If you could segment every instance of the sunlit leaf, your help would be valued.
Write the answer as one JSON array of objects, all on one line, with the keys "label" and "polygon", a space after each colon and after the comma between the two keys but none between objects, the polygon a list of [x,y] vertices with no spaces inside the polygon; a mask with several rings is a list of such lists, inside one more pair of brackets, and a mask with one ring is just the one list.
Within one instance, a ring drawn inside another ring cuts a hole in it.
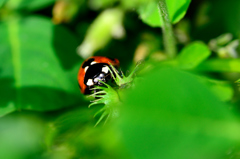
[{"label": "sunlit leaf", "polygon": [[[26,109],[43,111],[57,109],[75,104],[81,98],[76,78],[77,72],[75,66],[80,60],[75,53],[75,49],[77,45],[77,42],[73,35],[63,28],[54,26],[49,19],[38,17],[29,17],[29,18],[18,20],[10,20],[7,22],[0,24],[0,87],[1,89],[0,94],[1,98],[0,103],[0,107],[4,109],[13,104],[16,109]],[[72,76],[72,68],[75,72],[75,77]]]},{"label": "sunlit leaf", "polygon": [[212,60],[208,60],[200,64],[197,68],[198,70],[202,71],[206,71],[223,72],[240,72],[240,59],[210,59]]},{"label": "sunlit leaf", "polygon": [[204,43],[200,42],[195,42],[188,45],[184,48],[183,49],[180,53],[177,59],[179,63],[179,66],[184,69],[192,69],[199,65],[200,63],[210,56],[211,53],[207,46]]},{"label": "sunlit leaf", "polygon": [[225,101],[230,101],[232,99],[234,92],[232,85],[230,82],[217,80],[206,78],[202,76],[199,76],[199,80],[203,81],[209,88],[209,90],[211,90],[220,100]]},{"label": "sunlit leaf", "polygon": [[149,158],[153,159],[157,158],[172,159],[178,158],[179,159],[226,158],[228,150],[240,143],[240,129],[239,122],[234,113],[229,110],[227,105],[219,101],[207,87],[199,81],[195,76],[185,72],[167,68],[157,68],[137,84],[134,89],[127,94],[127,98],[123,108],[119,128],[123,136],[123,140],[126,146],[133,157],[141,159]]},{"label": "sunlit leaf", "polygon": [[[158,5],[157,1],[156,1],[152,0],[154,1],[149,1],[145,3],[141,3],[143,4],[139,7],[138,12],[143,22],[153,27],[158,27],[162,26],[162,22],[159,14]],[[191,0],[166,0],[166,2],[169,14],[170,19],[172,23],[176,23],[183,18],[186,13]]]}]

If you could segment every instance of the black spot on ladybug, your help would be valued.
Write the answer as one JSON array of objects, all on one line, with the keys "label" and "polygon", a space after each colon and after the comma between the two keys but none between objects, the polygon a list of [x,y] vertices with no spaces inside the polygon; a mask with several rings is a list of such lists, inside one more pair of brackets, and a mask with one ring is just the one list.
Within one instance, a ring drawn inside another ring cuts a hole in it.
[{"label": "black spot on ladybug", "polygon": [[90,66],[90,65],[94,60],[94,58],[91,58],[87,60],[87,62],[86,60],[82,66],[82,68],[85,68],[86,66]]}]

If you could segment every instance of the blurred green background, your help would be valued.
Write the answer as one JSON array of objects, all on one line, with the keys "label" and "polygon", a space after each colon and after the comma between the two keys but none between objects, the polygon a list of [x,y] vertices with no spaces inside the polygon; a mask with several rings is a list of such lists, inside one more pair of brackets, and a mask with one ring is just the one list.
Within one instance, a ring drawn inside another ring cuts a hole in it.
[{"label": "blurred green background", "polygon": [[[240,1],[234,0],[166,0],[168,10],[176,40],[177,56],[170,60],[166,54],[162,29],[164,24],[159,14],[157,0],[0,0],[0,159],[35,159],[115,158],[160,159],[236,159],[240,158],[240,125],[239,118],[240,104],[239,87],[237,81],[240,77],[239,41],[240,37]],[[121,97],[119,117],[111,120],[105,124],[101,123],[94,128],[97,118],[92,117],[103,105],[88,107],[90,102],[80,92],[77,80],[78,69],[85,58],[96,55],[118,58],[123,72],[127,74],[132,71],[138,61],[144,61],[136,75],[133,88],[124,90]]]}]

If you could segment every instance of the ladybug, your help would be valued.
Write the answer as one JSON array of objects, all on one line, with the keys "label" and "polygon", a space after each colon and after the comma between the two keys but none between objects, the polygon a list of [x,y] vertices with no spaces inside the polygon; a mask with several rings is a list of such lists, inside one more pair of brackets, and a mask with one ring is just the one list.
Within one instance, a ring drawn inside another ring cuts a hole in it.
[{"label": "ladybug", "polygon": [[118,59],[114,58],[114,59],[106,57],[100,56],[92,56],[84,61],[81,66],[78,73],[78,82],[82,93],[85,94],[90,94],[91,92],[91,88],[92,88],[96,85],[102,85],[102,83],[98,81],[100,80],[106,82],[110,80],[112,78],[109,68],[112,69],[110,66],[110,62],[115,68],[118,68],[120,63]]}]

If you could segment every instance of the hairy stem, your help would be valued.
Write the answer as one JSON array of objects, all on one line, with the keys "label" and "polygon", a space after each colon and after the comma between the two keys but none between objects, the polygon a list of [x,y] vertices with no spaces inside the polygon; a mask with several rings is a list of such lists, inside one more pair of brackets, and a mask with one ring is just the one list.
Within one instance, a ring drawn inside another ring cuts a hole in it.
[{"label": "hairy stem", "polygon": [[167,8],[166,1],[164,0],[159,0],[158,2],[158,6],[159,12],[162,22],[162,29],[163,33],[164,45],[166,53],[169,58],[174,58],[176,55],[177,51],[175,39],[171,23],[169,17],[168,9]]}]

